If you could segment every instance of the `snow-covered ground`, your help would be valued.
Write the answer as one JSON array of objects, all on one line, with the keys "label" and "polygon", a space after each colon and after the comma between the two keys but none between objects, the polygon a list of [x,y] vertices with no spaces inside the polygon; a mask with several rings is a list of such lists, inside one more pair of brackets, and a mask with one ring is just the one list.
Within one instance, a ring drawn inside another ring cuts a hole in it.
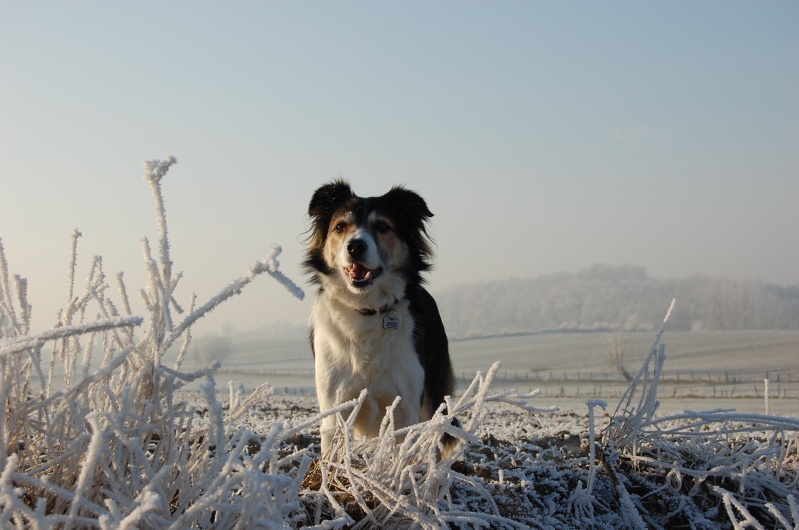
[{"label": "snow-covered ground", "polygon": [[[730,412],[686,414],[678,418],[656,421],[636,434],[638,440],[620,450],[614,449],[613,410],[594,410],[593,424],[588,412],[531,410],[489,400],[470,439],[462,443],[458,456],[436,471],[438,481],[448,485],[447,495],[438,500],[439,519],[422,510],[394,507],[397,513],[394,519],[375,509],[377,503],[365,487],[358,498],[351,483],[345,480],[321,494],[318,467],[308,471],[302,498],[308,517],[303,523],[322,524],[324,517],[342,516],[372,527],[419,527],[445,522],[459,523],[465,528],[718,528],[747,527],[738,522],[749,519],[753,528],[794,528],[796,521],[797,465],[797,432],[799,421],[754,415],[738,415]],[[262,437],[277,423],[288,429],[303,424],[318,414],[315,399],[309,396],[271,395],[251,407],[244,422]],[[303,450],[317,462],[319,442],[318,424],[312,423],[291,436],[282,448],[284,454]],[[431,463],[423,459],[408,466],[419,478],[430,472]],[[374,446],[359,446],[366,452],[357,465],[368,466],[378,451]],[[401,495],[412,496],[412,480]],[[330,502],[341,505],[338,513]]]},{"label": "snow-covered ground", "polygon": [[[666,359],[659,389],[661,412],[674,413],[689,409],[731,408],[742,412],[765,413],[765,379],[769,379],[769,413],[799,417],[799,331],[754,331],[692,332],[668,332],[663,340],[666,347]],[[502,366],[494,383],[494,388],[516,388],[522,391],[541,389],[541,403],[584,413],[588,399],[618,400],[629,384],[608,362],[608,333],[569,333],[561,332],[484,338],[452,341],[450,347],[459,388],[464,389],[477,371],[485,370],[495,361],[502,361]],[[278,393],[311,395],[314,391],[312,358],[305,335],[274,338],[241,337],[232,339],[228,355],[224,357],[218,378],[222,383],[231,380],[252,389],[268,381]],[[626,351],[625,360],[628,370],[634,372],[646,357],[654,332],[624,332],[619,334]],[[189,348],[188,363],[197,358]]]}]

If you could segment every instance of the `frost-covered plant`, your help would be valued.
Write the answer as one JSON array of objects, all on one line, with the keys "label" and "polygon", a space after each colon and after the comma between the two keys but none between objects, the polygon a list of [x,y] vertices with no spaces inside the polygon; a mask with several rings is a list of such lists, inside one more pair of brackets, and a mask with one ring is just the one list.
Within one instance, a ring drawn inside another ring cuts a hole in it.
[{"label": "frost-covered plant", "polygon": [[[457,402],[451,400],[431,421],[397,430],[387,413],[380,436],[373,440],[356,439],[351,421],[366,395],[324,413],[337,415],[337,430],[330,453],[319,460],[314,443],[323,414],[299,421],[289,417],[257,429],[249,426],[249,415],[270,391],[266,385],[248,396],[233,387],[224,405],[217,396],[213,363],[192,373],[181,371],[193,323],[265,272],[301,297],[303,292],[278,270],[277,248],[201,307],[193,297],[185,311],[174,299],[181,274],[174,274],[160,182],[176,160],[146,162],[145,177],[153,191],[159,234],[155,258],[146,238],[143,244],[148,282],[140,292],[146,304],[145,318],[133,315],[122,273],[115,275],[116,302],[100,257],[92,258],[84,285],[76,281],[78,230],[72,234],[66,304],[52,329],[32,334],[25,279],[12,276],[0,241],[0,396],[6,409],[0,428],[0,528],[382,528],[441,528],[588,527],[799,528],[799,420],[718,410],[656,417],[658,383],[666,357],[660,341],[674,306],[670,308],[647,358],[604,429],[596,429],[594,410],[605,402],[590,401],[585,455],[573,460],[552,459],[567,452],[545,449],[532,430],[553,441],[564,427],[529,423],[523,428],[525,441],[514,435],[499,445],[482,447],[490,421],[488,404],[502,402],[541,412],[525,403],[536,394],[489,393],[498,365],[476,378]],[[476,464],[469,468],[476,446],[497,474],[476,473]],[[202,379],[200,405],[189,404],[184,385]],[[444,454],[440,439],[446,434],[461,440],[453,454]],[[165,352],[177,344],[180,352],[171,367],[163,363]],[[453,425],[452,416],[462,419],[462,429]]]},{"label": "frost-covered plant", "polygon": [[[399,404],[399,397],[386,413],[378,437],[372,440],[355,438],[354,420],[366,396],[364,391],[360,397],[330,411],[337,416],[337,429],[328,452],[310,477],[310,484],[324,494],[335,514],[352,518],[353,528],[441,528],[453,524],[461,528],[527,527],[502,515],[488,490],[479,481],[453,470],[453,464],[463,457],[465,443],[479,441],[476,433],[488,413],[487,404],[500,402],[511,404],[528,411],[549,411],[554,410],[532,407],[526,403],[538,393],[520,394],[511,391],[489,394],[490,386],[500,365],[497,361],[485,375],[478,373],[472,383],[456,402],[447,402],[448,415],[441,406],[430,421],[395,430],[392,410]],[[478,513],[454,499],[451,489],[461,484],[468,485],[485,508]],[[445,434],[460,440],[453,451],[447,452],[441,442]],[[455,416],[465,420],[463,428],[453,425]],[[318,511],[315,523],[320,524],[322,513]]]},{"label": "frost-covered plant", "polygon": [[[191,325],[264,272],[272,276],[300,298],[303,292],[278,270],[278,248],[199,308],[193,296],[185,310],[175,299],[175,290],[182,277],[172,266],[161,182],[176,159],[145,162],[145,178],[152,190],[158,227],[157,253],[146,238],[142,243],[148,282],[139,292],[146,305],[146,318],[133,315],[122,272],[114,276],[118,297],[114,302],[101,257],[92,258],[84,286],[76,281],[78,230],[72,232],[67,301],[53,329],[36,334],[30,333],[30,312],[24,278],[9,276],[6,258],[0,245],[0,394],[7,410],[0,429],[0,527],[31,528],[204,528],[301,527],[336,528],[348,525],[381,527],[437,527],[451,523],[464,527],[521,526],[502,516],[488,491],[475,479],[451,469],[487,414],[486,403],[505,402],[525,407],[528,396],[507,392],[490,395],[488,390],[499,365],[477,378],[458,401],[448,403],[449,416],[439,411],[431,421],[396,431],[388,413],[380,438],[370,441],[354,439],[352,424],[343,418],[362,405],[365,396],[295,426],[275,421],[263,432],[254,432],[243,418],[270,391],[265,385],[246,398],[241,390],[232,390],[225,406],[217,397],[214,375],[218,362],[191,373],[180,369],[191,339]],[[329,457],[314,462],[314,445],[297,448],[292,441],[300,432],[317,428],[326,414],[337,414],[340,428]],[[476,512],[453,497],[451,487],[465,483],[487,509]],[[178,393],[187,383],[203,379],[201,408],[185,402],[189,395]],[[442,457],[441,438],[445,433],[462,441],[454,453]],[[170,367],[163,362],[165,353],[179,343],[177,359]],[[452,424],[455,414],[465,421],[463,429]],[[50,352],[49,362],[42,357],[47,348]],[[361,513],[346,512],[344,505]],[[313,476],[321,481],[312,488]]]},{"label": "frost-covered plant", "polygon": [[[665,348],[660,341],[674,307],[674,300],[641,369],[623,396],[603,434],[600,457],[617,492],[619,509],[627,525],[634,528],[646,528],[663,521],[700,528],[713,528],[720,501],[733,528],[799,528],[799,514],[796,501],[799,482],[799,419],[741,413],[732,410],[690,411],[656,419],[658,384],[666,358]],[[676,502],[663,492],[680,493]],[[652,505],[668,512],[653,514]],[[642,490],[646,495],[630,493]]]},{"label": "frost-covered plant", "polygon": [[[303,292],[278,270],[279,247],[199,308],[193,296],[186,312],[175,300],[174,291],[182,275],[174,274],[160,182],[176,159],[145,162],[145,178],[152,187],[159,233],[159,261],[153,259],[148,240],[143,243],[148,282],[141,294],[147,306],[147,319],[132,315],[122,273],[116,276],[120,302],[113,302],[100,257],[93,258],[82,291],[75,282],[79,231],[73,233],[69,266],[67,306],[60,312],[54,329],[31,335],[25,280],[16,275],[12,289],[6,257],[0,244],[0,394],[6,411],[0,429],[0,527],[35,528],[134,528],[239,527],[270,524],[279,526],[298,506],[296,499],[302,479],[276,470],[280,464],[275,447],[280,441],[280,428],[259,442],[260,449],[254,456],[244,454],[255,435],[235,423],[258,393],[247,399],[233,394],[226,415],[216,396],[213,375],[218,363],[188,374],[179,370],[191,338],[191,325],[265,272],[286,286],[298,298]],[[186,384],[202,378],[208,413],[202,418],[174,393]],[[164,353],[179,340],[182,345],[173,367],[162,364]],[[50,348],[50,363],[43,363],[43,350]],[[58,382],[56,365],[63,364],[63,374]],[[92,359],[98,349],[103,357],[96,363]],[[235,493],[245,488],[247,496]]]}]

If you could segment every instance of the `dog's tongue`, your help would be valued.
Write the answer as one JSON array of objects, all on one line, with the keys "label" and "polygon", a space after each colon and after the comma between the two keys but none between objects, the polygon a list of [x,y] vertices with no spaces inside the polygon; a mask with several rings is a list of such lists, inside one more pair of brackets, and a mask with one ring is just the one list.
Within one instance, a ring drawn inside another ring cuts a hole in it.
[{"label": "dog's tongue", "polygon": [[361,280],[365,279],[369,271],[369,269],[355,262],[350,269],[351,277],[355,280]]}]

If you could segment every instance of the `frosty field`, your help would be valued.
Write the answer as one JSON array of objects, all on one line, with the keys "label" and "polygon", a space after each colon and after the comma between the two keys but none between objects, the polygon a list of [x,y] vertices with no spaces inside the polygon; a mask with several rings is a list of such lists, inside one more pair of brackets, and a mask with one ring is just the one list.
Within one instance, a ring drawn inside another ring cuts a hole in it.
[{"label": "frosty field", "polygon": [[[273,340],[235,338],[221,362],[192,353],[191,325],[261,276],[271,277],[298,298],[304,294],[279,268],[277,247],[208,301],[175,301],[175,287],[182,277],[172,263],[160,182],[176,159],[145,163],[145,179],[152,187],[159,229],[157,243],[143,242],[147,284],[136,291],[145,301],[146,315],[132,315],[124,276],[106,277],[101,257],[90,259],[87,275],[76,272],[79,231],[73,232],[67,300],[54,328],[32,331],[26,281],[13,273],[0,243],[0,393],[6,410],[0,430],[0,528],[201,529],[294,528],[604,528],[797,528],[799,524],[799,420],[797,416],[797,332],[667,333],[673,301],[657,334],[541,334],[452,342],[453,359],[460,378],[458,393],[427,422],[396,430],[388,410],[379,436],[372,440],[356,438],[352,421],[366,394],[328,411],[337,419],[329,454],[319,455],[320,420],[313,395],[311,355],[302,336]],[[441,456],[440,440],[445,433],[460,439],[452,455]]]},{"label": "frosty field", "polygon": [[[753,413],[764,413],[764,379],[769,379],[769,411],[779,415],[799,416],[799,331],[717,331],[713,332],[668,332],[665,337],[666,360],[659,391],[662,412],[724,408]],[[530,391],[539,387],[542,393],[539,402],[584,412],[586,399],[618,399],[628,385],[609,363],[607,357],[607,333],[544,333],[451,341],[450,347],[459,388],[463,389],[479,370],[484,370],[495,361],[503,362],[493,387]],[[230,355],[225,358],[219,373],[219,381],[234,380],[252,389],[268,381],[277,393],[313,395],[313,361],[305,336],[298,336],[277,338],[234,338]],[[626,344],[626,364],[632,372],[642,363],[651,344],[653,332],[626,332],[621,335]]]}]

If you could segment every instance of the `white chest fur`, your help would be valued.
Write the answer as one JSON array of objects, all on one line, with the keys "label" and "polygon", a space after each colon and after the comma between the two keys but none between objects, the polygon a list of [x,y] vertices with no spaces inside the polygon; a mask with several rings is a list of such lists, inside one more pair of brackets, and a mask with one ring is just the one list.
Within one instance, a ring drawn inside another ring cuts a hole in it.
[{"label": "white chest fur", "polygon": [[[337,400],[344,401],[357,397],[364,388],[368,390],[367,398],[356,421],[356,434],[372,437],[377,435],[386,408],[400,395],[401,401],[395,412],[394,422],[397,428],[417,423],[422,395],[424,374],[413,344],[413,320],[406,300],[399,301],[389,312],[366,315],[338,304],[335,299],[319,296],[315,302],[310,316],[314,332],[315,369],[317,392],[321,410],[325,411],[336,405]],[[323,422],[322,449],[326,451],[329,440],[324,431],[335,424],[334,418],[329,418]],[[385,318],[389,318],[389,326],[385,325]]]}]

